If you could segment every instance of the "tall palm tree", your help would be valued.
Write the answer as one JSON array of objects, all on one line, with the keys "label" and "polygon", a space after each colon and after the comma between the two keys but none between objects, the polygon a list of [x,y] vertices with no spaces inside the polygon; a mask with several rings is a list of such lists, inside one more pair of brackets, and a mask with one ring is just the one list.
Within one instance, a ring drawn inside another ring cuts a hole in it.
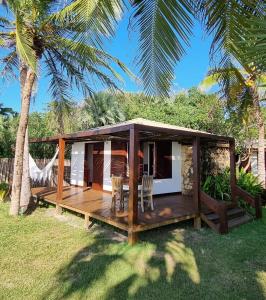
[{"label": "tall palm tree", "polygon": [[66,99],[63,101],[52,101],[48,103],[48,116],[52,128],[55,129],[57,134],[63,134],[67,132],[67,127],[70,127],[67,125],[72,125],[68,123],[72,123],[70,119],[72,113],[76,107],[75,102],[74,102],[70,100]]},{"label": "tall palm tree", "polygon": [[199,8],[199,14],[203,22],[206,32],[212,35],[213,39],[210,52],[212,63],[212,73],[216,74],[216,78],[221,88],[222,94],[227,98],[229,102],[237,100],[242,101],[246,97],[252,100],[252,105],[255,112],[255,117],[259,133],[258,166],[261,181],[265,184],[265,168],[264,145],[264,139],[265,135],[264,124],[259,103],[258,84],[262,75],[257,66],[247,55],[247,51],[250,51],[251,44],[245,42],[248,25],[253,23],[255,18],[260,21],[264,18],[266,9],[264,0],[253,1],[237,0],[219,1],[207,0],[201,2]]},{"label": "tall palm tree", "polygon": [[[92,94],[92,83],[94,78],[98,78],[103,84],[113,89],[117,88],[116,80],[122,80],[110,64],[114,63],[127,72],[126,67],[117,59],[109,55],[99,48],[95,47],[95,42],[88,34],[87,28],[75,21],[75,13],[69,1],[61,1],[43,0],[7,0],[3,2],[11,13],[6,17],[0,17],[0,46],[7,49],[8,53],[2,60],[3,67],[1,75],[7,78],[16,76],[19,70],[21,86],[21,109],[19,125],[16,141],[16,146],[10,214],[17,215],[20,207],[22,181],[25,138],[27,130],[29,109],[32,95],[39,77],[44,73],[49,77],[50,90],[53,98],[61,101],[70,98],[70,91],[77,88],[87,95]],[[67,9],[68,19],[65,14]]]},{"label": "tall palm tree", "polygon": [[[260,182],[265,186],[265,128],[263,115],[261,109],[261,102],[266,100],[266,75],[260,72],[257,72],[256,68],[252,68],[249,74],[246,70],[233,68],[231,69],[216,69],[215,71],[211,71],[209,75],[204,79],[200,86],[201,89],[208,89],[218,83],[221,77],[225,78],[227,87],[224,95],[227,101],[227,105],[230,109],[237,107],[238,111],[239,119],[246,121],[249,116],[250,112],[253,112],[253,120],[255,119],[258,132],[258,174]],[[226,76],[222,74],[226,72]],[[236,72],[238,76],[235,76]]]},{"label": "tall palm tree", "polygon": [[[233,57],[238,57],[241,53],[237,47],[237,43],[247,27],[247,23],[255,17],[260,21],[265,15],[265,0],[200,0],[196,1],[190,0],[111,0],[101,0],[89,1],[77,0],[71,2],[71,8],[75,13],[75,19],[81,27],[87,28],[90,33],[95,29],[93,35],[97,42],[101,39],[99,34],[103,32],[112,35],[114,31],[113,20],[119,20],[126,7],[131,7],[133,11],[130,20],[130,24],[129,28],[133,28],[138,32],[139,40],[139,50],[137,53],[137,59],[144,87],[147,93],[152,94],[160,94],[167,95],[174,77],[174,69],[176,64],[182,57],[185,52],[185,48],[189,45],[189,40],[193,30],[194,18],[198,19],[202,22],[205,32],[210,35],[212,39],[211,52],[212,60],[216,55],[221,58],[216,65],[229,67],[232,62]],[[70,18],[68,8],[62,11],[61,18]]]},{"label": "tall palm tree", "polygon": [[85,109],[91,114],[92,118],[92,126],[101,126],[114,124],[123,121],[125,121],[125,117],[124,113],[116,99],[114,95],[110,93],[106,92],[100,92],[86,99],[85,100]]},{"label": "tall palm tree", "polygon": [[[265,14],[265,0],[201,0],[197,1],[187,0],[96,0],[92,1],[84,0],[63,1],[61,6],[55,1],[47,0],[31,1],[5,0],[11,7],[16,17],[16,24],[17,32],[16,39],[19,56],[26,62],[29,69],[25,86],[25,95],[27,99],[29,95],[26,91],[31,91],[35,78],[35,72],[40,56],[44,57],[43,50],[43,31],[44,29],[48,40],[55,41],[54,37],[61,36],[52,48],[63,47],[67,52],[78,53],[73,59],[80,65],[80,56],[85,54],[80,48],[89,41],[96,45],[101,45],[103,36],[112,36],[115,29],[114,25],[120,18],[127,4],[133,7],[132,25],[139,31],[139,50],[137,56],[144,87],[149,94],[160,94],[167,95],[174,77],[174,67],[181,58],[185,51],[185,46],[189,44],[189,37],[192,33],[193,17],[198,17],[202,20],[206,32],[214,38],[211,51],[213,58],[217,55],[219,58],[218,65],[229,68],[233,65],[234,59],[239,60],[242,54],[237,44],[244,30],[246,22],[254,16],[259,18]],[[52,53],[46,55],[47,59],[60,60],[61,64],[64,60],[64,69],[71,73],[71,68],[65,66],[69,61],[61,51],[59,59],[58,54],[53,49]],[[44,21],[43,26],[36,31],[35,26],[26,27],[31,23],[25,16],[27,10],[32,12],[30,17],[42,22]],[[62,95],[65,95],[65,89],[66,81],[54,76],[56,82],[60,83]],[[44,13],[53,5],[52,13],[48,23]],[[30,6],[39,6],[38,10],[25,9],[28,2]],[[88,68],[78,69],[82,76],[84,69],[88,72]],[[12,62],[14,54],[9,57]],[[54,64],[48,67],[54,69]],[[108,68],[108,63],[102,65]],[[100,77],[106,82],[106,77]],[[66,34],[61,35],[62,31]],[[221,51],[222,55],[217,54]]]}]

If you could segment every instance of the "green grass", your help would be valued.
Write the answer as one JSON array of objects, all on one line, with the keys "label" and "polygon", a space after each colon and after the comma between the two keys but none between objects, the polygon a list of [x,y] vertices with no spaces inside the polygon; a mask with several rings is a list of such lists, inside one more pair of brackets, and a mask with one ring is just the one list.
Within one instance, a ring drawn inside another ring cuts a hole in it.
[{"label": "green grass", "polygon": [[96,226],[96,230],[87,232],[82,229],[82,220],[76,216],[65,214],[66,221],[70,218],[72,222],[63,222],[51,215],[51,209],[39,208],[31,215],[26,217],[12,218],[8,216],[8,204],[0,204],[0,299],[170,299],[266,299],[266,208],[262,220],[252,222],[234,230],[228,235],[220,236],[206,228],[196,232],[189,223],[166,227],[162,229],[146,232],[141,235],[142,242],[132,247],[128,246],[126,242],[117,241],[118,234],[112,234],[113,230],[108,227]]}]

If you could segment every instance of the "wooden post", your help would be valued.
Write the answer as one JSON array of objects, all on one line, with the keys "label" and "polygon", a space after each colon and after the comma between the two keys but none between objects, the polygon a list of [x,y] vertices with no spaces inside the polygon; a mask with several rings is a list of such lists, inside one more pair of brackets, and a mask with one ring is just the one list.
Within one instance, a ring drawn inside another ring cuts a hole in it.
[{"label": "wooden post", "polygon": [[84,227],[87,231],[89,228],[92,224],[92,222],[89,214],[85,214],[84,219]]},{"label": "wooden post", "polygon": [[65,140],[61,138],[59,140],[59,149],[58,168],[58,173],[57,188],[56,207],[57,213],[61,213],[62,209],[59,204],[62,199],[63,194],[63,190],[64,172],[64,164],[65,146]]},{"label": "wooden post", "polygon": [[138,159],[139,137],[139,133],[137,129],[133,125],[130,129],[129,158],[129,190],[128,213],[128,241],[131,246],[137,241],[137,234],[134,230],[134,224],[136,223],[138,216]]},{"label": "wooden post", "polygon": [[236,184],[236,172],[235,155],[235,141],[233,140],[229,142],[230,160],[230,182],[231,190],[232,202],[236,205],[237,205],[236,188],[235,190]]},{"label": "wooden post", "polygon": [[197,215],[194,219],[194,226],[197,230],[201,227],[200,210],[200,139],[199,137],[195,137],[193,141],[192,150],[193,173],[193,194],[194,204],[196,209]]}]

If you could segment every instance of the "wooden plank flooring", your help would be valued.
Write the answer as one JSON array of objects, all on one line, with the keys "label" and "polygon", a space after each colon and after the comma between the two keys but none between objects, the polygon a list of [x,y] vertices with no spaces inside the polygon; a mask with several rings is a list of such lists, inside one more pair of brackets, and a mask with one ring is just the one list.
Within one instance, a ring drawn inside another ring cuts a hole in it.
[{"label": "wooden plank flooring", "polygon": [[[128,227],[127,212],[127,204],[123,213],[117,210],[116,213],[111,211],[111,194],[86,188],[70,186],[63,189],[63,198],[59,204],[60,206],[68,209],[91,217],[119,228],[126,231]],[[154,196],[154,204],[155,208],[153,212],[148,208],[143,214],[139,206],[138,213],[138,221],[134,228],[134,231],[143,231],[193,218],[196,216],[196,212],[192,198],[187,196],[183,196],[179,194],[172,194],[170,195]],[[38,198],[53,204],[56,204],[56,188],[37,187],[32,189],[32,195]]]}]

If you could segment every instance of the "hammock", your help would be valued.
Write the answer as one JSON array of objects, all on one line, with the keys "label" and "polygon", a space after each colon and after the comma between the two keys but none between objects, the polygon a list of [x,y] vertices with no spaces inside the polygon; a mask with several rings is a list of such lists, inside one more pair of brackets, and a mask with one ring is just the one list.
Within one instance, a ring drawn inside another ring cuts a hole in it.
[{"label": "hammock", "polygon": [[57,149],[55,154],[53,158],[50,161],[43,169],[39,169],[35,162],[29,153],[29,171],[31,179],[36,182],[46,182],[47,178],[48,179],[50,180],[52,173],[52,168],[54,164],[59,151],[59,149]]}]

